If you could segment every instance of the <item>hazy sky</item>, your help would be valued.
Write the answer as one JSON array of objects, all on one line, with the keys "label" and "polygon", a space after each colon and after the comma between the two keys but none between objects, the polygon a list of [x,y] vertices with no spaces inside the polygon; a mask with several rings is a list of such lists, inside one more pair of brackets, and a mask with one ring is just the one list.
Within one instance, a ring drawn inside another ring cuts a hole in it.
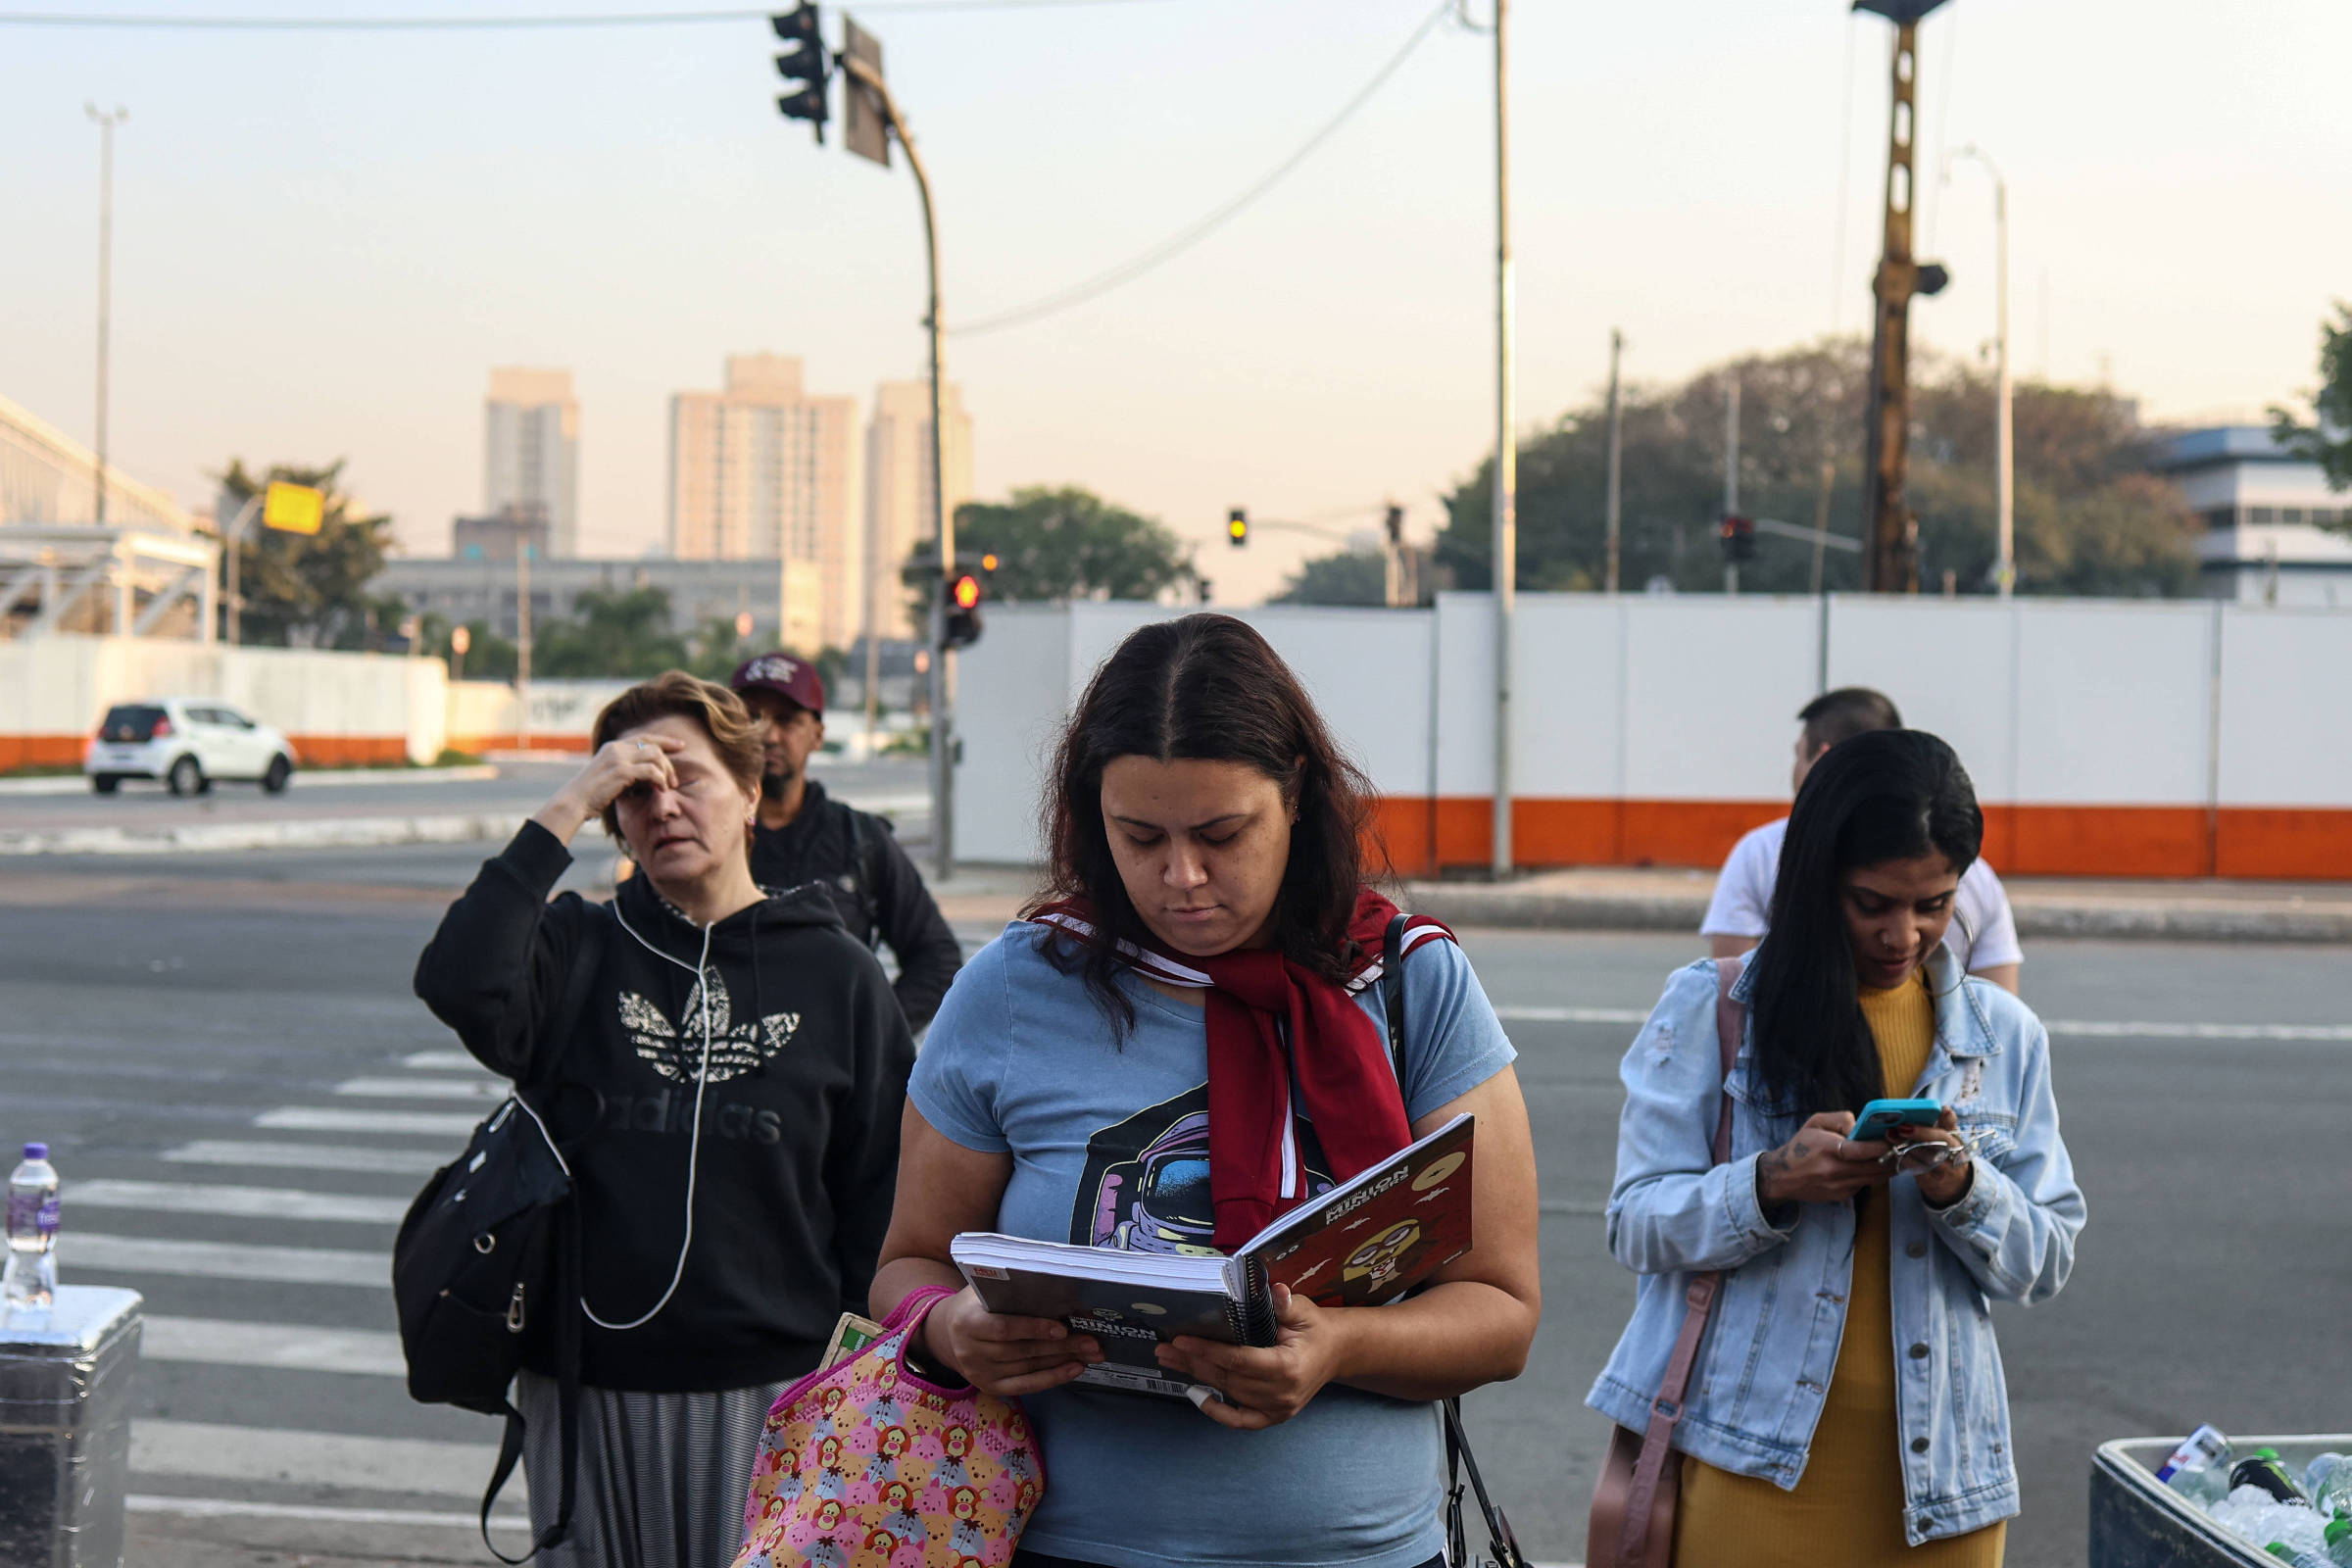
[{"label": "hazy sky", "polygon": [[[922,253],[912,185],[776,118],[769,30],[754,20],[653,29],[315,35],[0,27],[1,391],[85,440],[92,432],[97,139],[84,100],[130,108],[118,141],[113,450],[119,465],[196,502],[224,462],[349,460],[348,478],[418,554],[446,552],[450,516],[480,503],[482,392],[494,364],[569,367],[581,397],[583,547],[635,555],[662,535],[667,395],[716,384],[724,354],[760,349],[805,356],[811,388],[858,395],[921,369]],[[1316,540],[1267,533],[1239,553],[1220,542],[1224,508],[1348,525],[1394,495],[1422,533],[1492,442],[1492,41],[1446,21],[1365,109],[1282,186],[1185,258],[1068,315],[948,347],[974,416],[981,495],[1034,482],[1087,484],[1196,538],[1221,600],[1256,599]],[[1951,266],[1952,289],[1913,311],[1917,342],[1973,354],[1993,332],[1991,192],[1976,167],[1936,183],[1936,153],[1980,143],[2010,179],[2014,358],[2022,373],[2115,382],[2159,416],[2245,416],[2313,382],[2320,318],[2352,284],[2352,119],[2341,107],[2352,9],[2332,0],[1954,0],[1923,29],[1923,252]],[[1616,6],[1516,0],[1512,74],[1522,426],[1542,425],[1603,381],[1610,325],[1627,332],[1629,375],[1664,380],[1724,357],[1863,328],[1885,154],[1888,25],[1826,0],[1710,0]],[[1435,0],[1134,0],[1010,12],[863,11],[939,185],[949,322],[1019,305],[1112,265],[1182,227],[1259,177],[1353,94],[1430,13]],[[100,0],[88,10],[299,15],[660,7],[662,0]]]}]

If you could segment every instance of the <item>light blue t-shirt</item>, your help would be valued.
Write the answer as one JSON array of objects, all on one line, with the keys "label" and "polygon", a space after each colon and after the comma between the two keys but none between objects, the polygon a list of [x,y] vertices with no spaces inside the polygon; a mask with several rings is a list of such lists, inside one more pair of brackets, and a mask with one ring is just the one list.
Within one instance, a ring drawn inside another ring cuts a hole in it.
[{"label": "light blue t-shirt", "polygon": [[[1041,948],[1050,928],[1016,921],[959,971],[930,1028],[907,1092],[926,1121],[958,1146],[1015,1156],[996,1225],[1003,1232],[1043,1240],[1163,1251],[1206,1244],[1213,1228],[1207,1175],[1205,1014],[1120,974],[1137,1025],[1122,1042],[1078,974],[1057,969]],[[1291,1421],[1257,1433],[1229,1431],[1185,1402],[1106,1390],[1064,1388],[1025,1398],[1047,1458],[1047,1494],[1022,1537],[1025,1549],[1123,1568],[1213,1563],[1234,1568],[1411,1568],[1442,1552],[1442,1442],[1436,1408],[1332,1385]],[[1452,942],[1425,941],[1405,959],[1405,1102],[1415,1119],[1452,1101],[1508,1065],[1516,1055],[1465,957]],[[1377,1023],[1384,1015],[1377,986],[1357,999]],[[1322,1168],[1302,1126],[1309,1171]]]}]

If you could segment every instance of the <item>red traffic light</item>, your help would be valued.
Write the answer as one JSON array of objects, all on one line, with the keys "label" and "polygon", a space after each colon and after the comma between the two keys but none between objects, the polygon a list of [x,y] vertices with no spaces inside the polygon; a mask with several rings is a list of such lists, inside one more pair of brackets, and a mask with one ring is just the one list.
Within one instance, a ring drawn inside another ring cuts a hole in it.
[{"label": "red traffic light", "polygon": [[981,597],[981,589],[977,578],[967,573],[955,580],[952,592],[953,601],[958,609],[971,610],[977,605]]}]

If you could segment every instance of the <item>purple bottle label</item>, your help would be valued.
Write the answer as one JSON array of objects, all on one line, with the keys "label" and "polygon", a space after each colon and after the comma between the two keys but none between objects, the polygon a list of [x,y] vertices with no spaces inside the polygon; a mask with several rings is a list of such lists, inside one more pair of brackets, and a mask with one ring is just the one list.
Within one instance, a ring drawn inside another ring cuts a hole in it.
[{"label": "purple bottle label", "polygon": [[54,1237],[60,1225],[60,1200],[54,1193],[45,1195],[34,1192],[11,1192],[7,1200],[7,1230],[12,1237],[35,1230],[45,1238]]}]

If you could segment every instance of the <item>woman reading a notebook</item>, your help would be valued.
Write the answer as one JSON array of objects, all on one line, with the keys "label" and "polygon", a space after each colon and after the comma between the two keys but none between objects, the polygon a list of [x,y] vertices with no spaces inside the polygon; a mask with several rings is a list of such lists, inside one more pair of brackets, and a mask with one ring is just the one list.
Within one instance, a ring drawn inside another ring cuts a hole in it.
[{"label": "woman reading a notebook", "polygon": [[[1378,981],[1395,907],[1363,883],[1369,786],[1337,748],[1298,680],[1258,634],[1232,616],[1198,614],[1138,629],[1098,670],[1060,737],[1046,812],[1054,891],[960,972],[931,1029],[910,1089],[896,1207],[872,1294],[877,1316],[927,1286],[956,1290],[926,1318],[916,1355],[990,1392],[1022,1396],[1046,1452],[1050,1480],[1016,1561],[1139,1567],[1228,1562],[1414,1568],[1440,1559],[1443,1448],[1435,1401],[1521,1371],[1539,1319],[1536,1174],[1512,1051],[1466,959],[1442,926],[1418,922],[1403,931],[1401,1070],[1393,1061]],[[957,1234],[980,1231],[1128,1251],[1205,1255],[1239,1250],[1272,1221],[1466,1113],[1475,1115],[1474,1247],[1393,1305],[1329,1307],[1274,1288],[1275,1344],[1261,1348],[1180,1336],[1156,1348],[1157,1362],[1192,1401],[1069,1384],[1104,1357],[1098,1337],[1055,1320],[991,1314],[949,1259]]]}]

